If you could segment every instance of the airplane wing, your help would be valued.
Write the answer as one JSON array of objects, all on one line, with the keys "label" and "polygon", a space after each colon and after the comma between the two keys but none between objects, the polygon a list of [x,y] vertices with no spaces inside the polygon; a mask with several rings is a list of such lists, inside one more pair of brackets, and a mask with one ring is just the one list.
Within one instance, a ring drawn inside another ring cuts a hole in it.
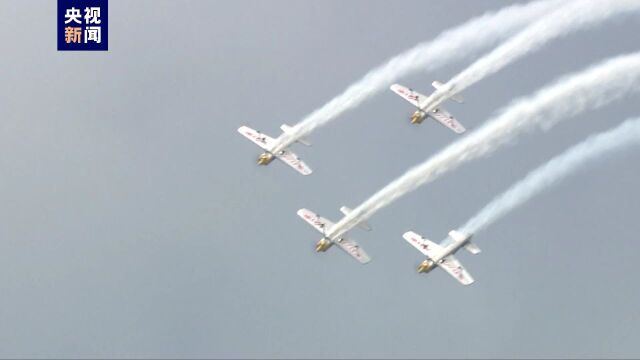
[{"label": "airplane wing", "polygon": [[409,102],[416,107],[420,107],[420,101],[428,97],[411,89],[398,84],[393,84],[390,88],[391,90]]},{"label": "airplane wing", "polygon": [[466,130],[448,111],[441,107],[436,109],[433,111],[428,113],[428,115],[436,120],[456,133],[460,134],[465,132]]},{"label": "airplane wing", "polygon": [[440,245],[433,242],[412,231],[407,231],[403,236],[403,238],[418,250],[422,253],[429,258],[436,258],[443,249]]},{"label": "airplane wing", "polygon": [[365,264],[371,261],[371,259],[361,247],[353,240],[346,237],[344,237],[334,242],[348,254],[361,263]]},{"label": "airplane wing", "polygon": [[297,211],[298,216],[299,216],[313,227],[319,232],[323,234],[323,235],[330,230],[330,229],[334,224],[329,220],[320,216],[317,214],[307,209],[303,208]]},{"label": "airplane wing", "polygon": [[290,166],[303,175],[308,175],[312,173],[312,171],[308,165],[298,158],[296,154],[287,149],[274,155],[285,163]]},{"label": "airplane wing", "polygon": [[475,281],[471,276],[461,264],[453,255],[449,255],[443,259],[441,263],[437,264],[446,271],[457,280],[464,285],[469,285]]},{"label": "airplane wing", "polygon": [[274,146],[275,140],[267,135],[261,133],[253,129],[246,126],[241,126],[238,130],[238,132],[247,138],[263,149],[268,151]]}]

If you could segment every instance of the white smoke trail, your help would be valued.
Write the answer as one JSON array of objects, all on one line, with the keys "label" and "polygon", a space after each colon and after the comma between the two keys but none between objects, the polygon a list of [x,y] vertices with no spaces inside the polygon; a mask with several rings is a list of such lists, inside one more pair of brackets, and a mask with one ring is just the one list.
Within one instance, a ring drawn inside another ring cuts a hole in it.
[{"label": "white smoke trail", "polygon": [[484,123],[480,128],[446,147],[423,163],[411,169],[373,195],[338,222],[331,230],[330,235],[334,236],[349,230],[359,222],[367,219],[377,211],[407,193],[470,160],[486,155],[526,130],[533,130],[536,126],[545,130],[549,129],[561,120],[588,110],[601,107],[631,92],[640,90],[640,52],[609,59],[579,73],[566,76],[536,92],[533,96],[516,101],[502,111],[500,115]]},{"label": "white smoke trail", "polygon": [[540,48],[553,39],[571,34],[573,32],[597,25],[618,15],[640,10],[640,0],[623,0],[603,1],[577,1],[569,3],[548,14],[530,25],[495,49],[475,62],[452,79],[445,85],[444,89],[448,89],[447,95],[453,95],[462,91],[473,84],[494,73],[527,54]]},{"label": "white smoke trail", "polygon": [[640,119],[628,120],[614,129],[595,135],[591,136],[579,144],[572,147],[531,172],[527,176],[510,187],[507,191],[496,197],[461,228],[464,233],[475,233],[491,224],[515,208],[535,196],[548,187],[561,180],[589,162],[616,151],[621,150],[631,145],[640,145]]},{"label": "white smoke trail", "polygon": [[276,151],[287,146],[297,139],[304,137],[318,127],[327,123],[344,112],[357,106],[367,99],[381,91],[386,90],[388,86],[401,77],[420,70],[433,70],[445,64],[468,56],[509,36],[523,27],[528,23],[565,4],[563,0],[542,0],[522,5],[518,4],[506,7],[496,12],[490,12],[475,18],[457,27],[442,33],[432,41],[422,43],[394,57],[382,65],[370,71],[360,80],[350,86],[342,93],[307,116],[292,128],[292,132],[283,136],[277,145]]}]

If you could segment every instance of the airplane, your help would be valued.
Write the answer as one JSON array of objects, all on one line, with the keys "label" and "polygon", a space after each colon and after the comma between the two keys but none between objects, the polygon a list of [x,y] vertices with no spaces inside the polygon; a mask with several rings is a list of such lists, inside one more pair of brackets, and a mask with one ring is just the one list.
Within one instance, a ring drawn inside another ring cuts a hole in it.
[{"label": "airplane", "polygon": [[[335,232],[334,223],[307,209],[302,208],[298,210],[297,214],[304,220],[322,234],[322,238],[316,243],[315,252],[325,252],[335,244],[360,263],[365,264],[372,260],[357,242],[347,237],[347,233],[350,229],[343,230]],[[369,232],[372,229],[366,221],[362,221],[355,225]],[[349,214],[352,210],[343,205],[339,210],[345,215]]]},{"label": "airplane", "polygon": [[440,106],[443,102],[449,99],[453,100],[459,103],[463,102],[462,96],[456,95],[450,95],[450,89],[446,89],[444,84],[434,80],[432,84],[436,89],[430,96],[426,96],[411,89],[398,84],[391,85],[390,89],[413,105],[418,108],[413,114],[410,119],[412,124],[420,124],[428,116],[436,120],[456,133],[461,134],[467,130],[446,110]]},{"label": "airplane", "polygon": [[470,241],[472,234],[466,234],[453,230],[449,232],[448,237],[439,244],[433,242],[412,231],[406,232],[403,236],[404,239],[427,257],[417,268],[418,273],[427,273],[437,266],[443,269],[457,280],[464,285],[469,285],[475,281],[467,271],[453,255],[457,250],[463,247],[472,254],[479,254],[481,251],[475,244]]},{"label": "airplane", "polygon": [[303,175],[308,175],[312,173],[311,168],[301,160],[292,152],[287,147],[294,141],[310,147],[312,145],[304,139],[300,139],[284,141],[280,141],[282,137],[290,133],[292,128],[284,123],[281,127],[283,133],[276,139],[262,133],[246,126],[242,126],[238,128],[238,132],[253,142],[265,151],[259,156],[257,161],[258,165],[267,165],[272,162],[274,158],[277,158],[285,163]]}]

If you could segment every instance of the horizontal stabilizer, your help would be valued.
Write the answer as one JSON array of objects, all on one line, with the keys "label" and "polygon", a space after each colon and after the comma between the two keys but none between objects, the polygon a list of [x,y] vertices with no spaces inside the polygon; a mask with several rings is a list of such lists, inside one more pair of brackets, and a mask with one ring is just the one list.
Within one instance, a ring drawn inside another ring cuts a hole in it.
[{"label": "horizontal stabilizer", "polygon": [[450,99],[456,102],[461,104],[464,103],[464,99],[461,94],[458,94],[450,96]]},{"label": "horizontal stabilizer", "polygon": [[290,133],[292,128],[290,128],[292,127],[286,124],[282,124],[280,127],[280,128],[283,132],[288,134],[289,133]]},{"label": "horizontal stabilizer", "polygon": [[470,241],[472,234],[467,234],[454,230],[453,230],[449,232],[449,237],[456,242],[467,242],[464,246],[465,250],[469,251],[472,254],[477,254],[481,252],[480,248],[475,244]]},{"label": "horizontal stabilizer", "polygon": [[357,224],[358,228],[359,226],[362,230],[367,231],[371,231],[372,229],[370,225],[366,221],[362,221]]},{"label": "horizontal stabilizer", "polygon": [[[458,103],[462,103],[465,101],[464,100],[461,94],[455,94],[448,97],[452,100]],[[438,81],[433,81],[432,84],[432,86],[438,90],[443,88],[444,86],[445,85]]]},{"label": "horizontal stabilizer", "polygon": [[[294,131],[291,130],[294,129],[290,126],[286,124],[282,124],[280,127],[282,131],[286,134],[290,134]],[[311,146],[311,143],[305,138],[300,138],[295,141],[306,146]]]},{"label": "horizontal stabilizer", "polygon": [[472,234],[467,234],[460,232],[456,230],[451,230],[448,234],[454,241],[459,242],[463,242],[469,240],[472,236]]},{"label": "horizontal stabilizer", "polygon": [[441,89],[442,88],[444,84],[443,84],[437,80],[432,82],[432,86],[437,90]]},{"label": "horizontal stabilizer", "polygon": [[[363,230],[367,231],[371,231],[372,229],[368,222],[363,220],[356,225],[359,227]],[[345,216],[352,212],[352,209],[348,208],[350,207],[342,206],[340,209],[340,210]]]},{"label": "horizontal stabilizer", "polygon": [[481,249],[475,244],[471,242],[469,242],[463,247],[472,254],[475,255],[480,253],[481,251]]}]

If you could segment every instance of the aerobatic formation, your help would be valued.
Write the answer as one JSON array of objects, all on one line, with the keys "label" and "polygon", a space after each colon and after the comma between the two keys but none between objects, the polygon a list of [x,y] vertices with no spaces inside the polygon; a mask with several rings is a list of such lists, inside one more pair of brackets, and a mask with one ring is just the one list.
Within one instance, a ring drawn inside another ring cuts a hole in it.
[{"label": "aerobatic formation", "polygon": [[[307,209],[301,209],[296,213],[322,235],[314,250],[323,253],[335,245],[363,265],[372,259],[349,234],[354,227],[371,230],[367,220],[376,212],[397,199],[466,162],[490,154],[527,131],[539,129],[547,131],[561,121],[586,111],[600,108],[640,90],[640,52],[615,56],[551,82],[531,95],[512,101],[494,116],[470,132],[441,105],[447,100],[463,103],[461,91],[557,38],[598,25],[608,20],[640,11],[640,0],[582,1],[541,0],[507,7],[494,13],[487,13],[453,29],[444,32],[432,41],[421,44],[393,58],[383,65],[373,70],[338,96],[293,126],[281,125],[282,134],[275,139],[243,125],[237,131],[263,149],[257,160],[258,165],[267,165],[277,158],[303,175],[311,174],[311,168],[289,149],[295,142],[310,146],[306,138],[313,130],[334,120],[342,113],[362,103],[386,87],[417,108],[409,120],[411,124],[420,124],[428,117],[448,128],[460,137],[451,144],[401,175],[353,209],[343,206],[339,209],[344,216],[335,223]],[[412,231],[405,232],[402,237],[426,257],[417,267],[418,273],[427,273],[436,268],[441,268],[465,286],[473,283],[474,279],[454,255],[461,247],[473,254],[481,253],[479,247],[470,241],[473,235],[507,213],[591,160],[640,142],[640,120],[629,120],[614,129],[591,137],[542,165],[492,201],[458,230],[452,230],[439,245]],[[421,70],[432,70],[446,63],[466,57],[501,40],[505,41],[463,70],[446,83],[432,82],[435,91],[428,97],[412,89],[395,83],[399,77]]]}]

